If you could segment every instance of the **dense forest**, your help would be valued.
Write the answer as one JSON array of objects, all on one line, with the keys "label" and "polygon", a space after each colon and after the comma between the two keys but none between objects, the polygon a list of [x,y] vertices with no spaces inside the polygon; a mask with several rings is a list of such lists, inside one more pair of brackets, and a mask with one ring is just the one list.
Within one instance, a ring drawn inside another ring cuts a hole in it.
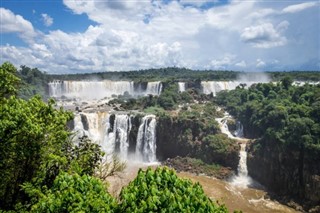
[{"label": "dense forest", "polygon": [[291,78],[285,77],[279,83],[259,84],[253,85],[248,89],[238,88],[232,91],[221,91],[216,98],[217,103],[225,106],[228,111],[241,121],[244,127],[245,136],[251,138],[255,139],[250,148],[249,153],[251,155],[248,160],[249,173],[263,184],[281,195],[289,195],[306,204],[314,205],[320,202],[318,177],[320,173],[320,86],[307,84],[302,86],[293,86]]},{"label": "dense forest", "polygon": [[[119,80],[132,80],[137,82],[142,81],[142,82],[149,81],[166,81],[170,80],[181,81],[194,81],[195,79],[223,81],[224,80],[235,80],[242,74],[247,74],[252,76],[257,79],[259,79],[259,75],[264,75],[258,72],[247,72],[216,70],[193,70],[185,68],[171,67],[166,68],[152,69],[143,70],[114,72],[103,72],[95,73],[75,74],[50,75],[50,79],[65,80],[81,80],[85,79],[92,80],[100,80],[104,79]],[[286,76],[290,76],[296,80],[301,80],[320,81],[320,73],[316,71],[289,71],[287,72],[266,72],[269,77],[274,81],[280,80]]]}]

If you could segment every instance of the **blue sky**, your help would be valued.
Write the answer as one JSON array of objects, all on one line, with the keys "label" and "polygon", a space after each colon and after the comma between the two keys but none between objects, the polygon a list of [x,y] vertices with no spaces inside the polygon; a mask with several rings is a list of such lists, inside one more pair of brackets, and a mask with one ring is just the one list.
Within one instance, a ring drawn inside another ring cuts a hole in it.
[{"label": "blue sky", "polygon": [[163,1],[133,0],[128,1],[102,0],[1,0],[0,11],[1,18],[0,41],[0,62],[9,61],[18,66],[25,65],[38,68],[49,73],[68,73],[131,70],[175,66],[197,69],[264,71],[271,70],[320,70],[320,1],[279,0],[275,1],[259,1],[219,0],[203,1],[181,0],[177,1],[167,0]]}]

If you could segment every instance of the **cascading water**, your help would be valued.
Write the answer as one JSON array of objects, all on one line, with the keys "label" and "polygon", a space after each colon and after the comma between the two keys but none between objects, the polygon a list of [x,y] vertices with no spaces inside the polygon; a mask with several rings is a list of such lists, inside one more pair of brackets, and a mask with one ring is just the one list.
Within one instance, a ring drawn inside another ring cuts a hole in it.
[{"label": "cascading water", "polygon": [[220,123],[220,128],[222,133],[226,134],[228,137],[236,140],[241,141],[240,148],[239,156],[240,158],[238,166],[238,174],[232,178],[231,183],[232,184],[238,187],[246,188],[247,187],[253,183],[253,180],[248,176],[247,163],[246,139],[242,138],[243,136],[243,125],[239,122],[241,121],[237,121],[236,126],[236,130],[233,135],[229,130],[227,123],[228,119],[232,117],[227,113],[226,112],[224,118],[219,118],[215,119]]},{"label": "cascading water", "polygon": [[74,122],[75,126],[73,131],[76,133],[76,137],[81,137],[85,135],[89,137],[93,142],[98,143],[100,144],[103,137],[104,136],[103,127],[104,126],[103,122],[105,119],[106,115],[107,114],[103,112],[93,113],[88,113],[80,112],[82,113],[77,113],[74,118]]},{"label": "cascading water", "polygon": [[159,81],[155,82],[148,82],[146,90],[144,93],[146,95],[150,94],[155,95],[160,95],[162,91],[162,83]]},{"label": "cascading water", "polygon": [[180,92],[184,92],[186,89],[186,83],[184,82],[178,82],[179,90]]},{"label": "cascading water", "polygon": [[[94,142],[100,144],[102,149],[106,154],[107,157],[113,154],[118,154],[122,160],[136,160],[147,163],[156,162],[156,119],[155,115],[147,115],[143,117],[140,123],[137,134],[137,140],[135,144],[133,141],[129,144],[129,136],[132,129],[132,125],[131,116],[126,114],[116,114],[112,115],[101,112],[88,113],[82,112],[76,114],[74,120],[74,131],[77,135],[77,137],[87,136]],[[137,144],[135,147],[130,148],[135,153],[129,153],[129,145]]]},{"label": "cascading water", "polygon": [[236,81],[202,81],[201,83],[202,91],[204,94],[208,94],[213,93],[213,94],[215,97],[217,93],[224,90],[232,90],[236,88],[238,86],[243,83],[244,84],[248,87],[255,83],[259,83],[255,81],[248,81],[244,82]]},{"label": "cascading water", "polygon": [[240,146],[241,147],[239,155],[240,157],[238,168],[238,174],[232,179],[231,183],[236,186],[245,188],[252,184],[252,179],[248,176],[247,163],[247,158],[246,143],[241,143]]},{"label": "cascading water", "polygon": [[128,154],[129,142],[129,135],[131,128],[131,119],[129,115],[115,115],[115,118],[113,128],[114,142],[111,142],[111,144],[115,144],[115,150],[116,152],[119,151],[120,157],[123,159],[127,159]]},{"label": "cascading water", "polygon": [[235,137],[237,137],[242,138],[244,135],[243,130],[243,126],[240,121],[237,121],[236,124],[236,129],[234,133]]},{"label": "cascading water", "polygon": [[76,139],[89,134],[84,128],[81,117],[81,114],[76,114],[74,118],[74,127],[73,132],[75,132],[75,134],[76,134],[74,139]]},{"label": "cascading water", "polygon": [[140,84],[135,90],[134,81],[115,81],[105,80],[103,81],[53,81],[48,84],[49,88],[49,94],[51,97],[55,97],[59,98],[63,96],[70,98],[76,98],[92,100],[93,99],[101,99],[107,97],[112,97],[112,95],[122,95],[126,92],[133,96],[140,95],[146,95],[150,94],[155,95],[159,95],[162,90],[162,84],[160,81],[156,82],[148,82],[145,91],[142,91]]},{"label": "cascading water", "polygon": [[154,115],[148,115],[143,117],[142,121],[139,127],[137,138],[136,151],[136,155],[137,155],[140,160],[141,158],[143,162],[155,162],[156,160],[156,119]]}]

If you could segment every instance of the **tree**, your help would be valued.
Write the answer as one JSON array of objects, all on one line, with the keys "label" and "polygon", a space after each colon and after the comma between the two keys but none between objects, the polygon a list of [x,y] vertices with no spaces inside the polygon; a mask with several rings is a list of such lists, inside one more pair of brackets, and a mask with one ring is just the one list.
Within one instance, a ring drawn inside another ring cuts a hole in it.
[{"label": "tree", "polygon": [[190,180],[186,180],[178,178],[173,170],[171,170],[165,167],[158,167],[154,172],[150,167],[145,171],[140,169],[135,180],[131,182],[128,186],[123,188],[120,195],[119,211],[122,212],[207,212],[228,212],[225,206],[220,206],[214,202],[204,194],[204,191],[199,183],[193,184]]},{"label": "tree", "polygon": [[0,167],[0,206],[4,209],[12,209],[17,202],[27,199],[25,195],[21,190],[21,184],[28,182],[32,182],[38,185],[44,185],[52,183],[61,168],[66,168],[68,163],[67,154],[69,145],[68,140],[71,133],[67,131],[66,122],[72,118],[72,114],[61,109],[59,110],[53,109],[54,101],[51,100],[46,104],[37,96],[27,101],[20,99],[15,96],[17,83],[20,81],[16,76],[16,69],[9,63],[5,63],[1,66],[0,95]]},{"label": "tree", "polygon": [[287,89],[292,85],[293,81],[293,79],[289,76],[284,77],[282,80],[281,78],[281,83],[285,89]]},{"label": "tree", "polygon": [[32,185],[28,184],[24,184],[24,190],[32,197],[37,200],[31,207],[30,212],[56,212],[63,213],[90,212],[94,213],[107,212],[116,212],[117,204],[115,200],[107,191],[106,185],[96,178],[86,175],[81,176],[77,174],[60,173],[55,180],[52,187],[44,192],[34,189]]},{"label": "tree", "polygon": [[[23,197],[19,186],[26,181],[47,182],[51,182],[49,179],[53,180],[59,169],[67,163],[66,154],[67,143],[70,133],[67,131],[66,122],[72,118],[72,114],[59,110],[53,109],[53,102],[45,103],[41,101],[40,97],[35,97],[28,101],[24,101],[13,96],[3,100],[0,106],[0,177],[1,181],[0,186],[0,206],[10,208],[17,201]],[[54,175],[52,177],[48,176],[50,174]]]},{"label": "tree", "polygon": [[10,97],[8,96],[15,95],[17,91],[17,86],[20,81],[20,80],[16,75],[16,69],[11,63],[7,62],[6,62],[2,64],[0,68],[0,99]]}]

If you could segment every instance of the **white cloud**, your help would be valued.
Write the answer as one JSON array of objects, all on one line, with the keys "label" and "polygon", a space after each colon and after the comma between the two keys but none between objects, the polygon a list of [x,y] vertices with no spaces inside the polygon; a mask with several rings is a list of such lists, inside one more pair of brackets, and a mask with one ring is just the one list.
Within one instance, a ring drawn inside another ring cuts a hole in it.
[{"label": "white cloud", "polygon": [[251,44],[255,47],[262,48],[269,48],[274,47],[281,46],[285,45],[287,42],[287,38],[279,33],[285,30],[286,30],[289,24],[287,21],[284,21],[279,24],[275,29],[272,23],[264,23],[260,25],[248,27],[244,29],[241,35],[241,39],[245,42]]},{"label": "white cloud", "polygon": [[307,2],[303,3],[292,5],[286,7],[281,11],[284,13],[296,13],[309,8],[319,5],[319,2]]},{"label": "white cloud", "polygon": [[203,5],[208,2],[213,3],[217,3],[220,1],[218,0],[209,0],[211,1],[203,0],[179,0],[180,3],[184,5],[191,5],[197,7],[201,7]]},{"label": "white cloud", "polygon": [[[198,69],[210,68],[215,69],[257,70],[261,69],[278,68],[294,69],[297,65],[311,61],[313,56],[318,55],[319,41],[316,37],[319,33],[317,23],[310,21],[318,17],[314,10],[303,10],[299,13],[290,13],[287,11],[298,11],[292,8],[289,1],[282,1],[278,4],[268,1],[243,1],[233,0],[222,6],[217,6],[207,9],[199,8],[204,1],[175,1],[164,3],[160,1],[114,1],[84,0],[72,1],[64,0],[64,4],[72,12],[76,14],[86,14],[90,20],[95,21],[95,26],[90,26],[83,32],[67,33],[57,29],[48,33],[38,33],[34,42],[23,48],[8,45],[0,47],[4,59],[19,63],[42,68],[49,72],[82,72],[116,70],[131,70],[155,67],[180,66]],[[25,22],[29,23],[29,29],[17,26],[12,20],[18,16],[13,14],[6,22],[11,22],[14,30],[9,31],[22,35],[25,31],[34,32],[32,24],[21,17]],[[282,8],[288,8],[286,13],[282,12]],[[272,63],[277,60],[281,62]]]},{"label": "white cloud", "polygon": [[48,27],[52,25],[53,23],[53,18],[49,16],[50,15],[43,13],[45,14],[41,14],[42,18],[43,24]]},{"label": "white cloud", "polygon": [[236,56],[231,54],[227,54],[222,58],[217,60],[217,59],[211,61],[211,68],[216,69],[229,69],[227,68],[233,64],[233,60],[237,57]]},{"label": "white cloud", "polygon": [[240,67],[242,68],[245,68],[247,65],[245,61],[243,60],[239,62],[234,65]]},{"label": "white cloud", "polygon": [[0,34],[1,33],[18,33],[20,37],[26,40],[29,40],[35,36],[36,36],[36,34],[32,25],[29,21],[25,20],[22,16],[18,15],[16,15],[11,11],[7,9],[3,8],[0,8],[1,20],[0,18],[1,30]]},{"label": "white cloud", "polygon": [[259,59],[257,59],[256,62],[257,62],[256,65],[257,68],[265,67],[266,65],[266,64],[263,60]]}]

